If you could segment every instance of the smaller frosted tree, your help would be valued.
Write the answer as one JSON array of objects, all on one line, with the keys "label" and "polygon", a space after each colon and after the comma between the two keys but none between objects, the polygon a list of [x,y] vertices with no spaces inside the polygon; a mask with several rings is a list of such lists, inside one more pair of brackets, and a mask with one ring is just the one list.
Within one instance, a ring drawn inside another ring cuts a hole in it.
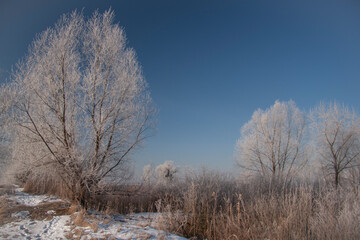
[{"label": "smaller frosted tree", "polygon": [[8,163],[11,151],[10,150],[10,141],[9,141],[11,136],[8,136],[11,134],[8,128],[7,124],[9,120],[9,118],[8,111],[10,107],[12,94],[11,93],[11,89],[5,86],[3,86],[0,90],[0,181],[5,182],[9,179],[6,179],[5,174],[4,175]]},{"label": "smaller frosted tree", "polygon": [[275,104],[265,111],[260,109],[254,112],[250,121],[243,126],[241,130],[241,137],[238,141],[236,147],[236,158],[239,166],[248,170],[259,174],[272,180],[283,181],[288,182],[304,165],[308,160],[307,150],[304,139],[305,133],[305,114],[298,109],[293,101],[283,102],[276,101]]},{"label": "smaller frosted tree", "polygon": [[157,166],[155,170],[156,175],[157,177],[158,183],[163,184],[165,184],[173,182],[175,178],[175,176],[178,171],[178,167],[174,166],[174,162],[172,161],[166,161],[162,164]]},{"label": "smaller frosted tree", "polygon": [[145,166],[144,165],[142,178],[145,183],[150,185],[151,183],[152,178],[153,180],[154,175],[152,166],[150,164]]},{"label": "smaller frosted tree", "polygon": [[338,187],[342,175],[346,172],[353,174],[359,171],[355,169],[359,167],[360,155],[360,119],[355,113],[355,112],[344,106],[340,105],[336,103],[326,105],[322,104],[313,109],[311,113],[313,132],[315,136],[318,151],[317,151],[321,164],[327,173],[333,176],[335,186]]}]

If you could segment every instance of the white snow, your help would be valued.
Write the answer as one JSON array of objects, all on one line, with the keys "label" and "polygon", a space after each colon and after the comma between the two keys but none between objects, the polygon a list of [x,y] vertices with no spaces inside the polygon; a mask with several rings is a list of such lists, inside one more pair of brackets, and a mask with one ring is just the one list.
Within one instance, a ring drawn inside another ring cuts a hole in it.
[{"label": "white snow", "polygon": [[0,227],[0,239],[66,239],[65,235],[66,231],[70,231],[70,227],[66,225],[70,218],[69,216],[54,216],[51,220],[47,221],[38,221],[29,219],[25,219],[17,222],[12,222],[4,225]]},{"label": "white snow", "polygon": [[23,218],[29,215],[29,211],[21,211],[19,212],[14,213],[10,216],[17,218]]},{"label": "white snow", "polygon": [[53,210],[49,210],[48,212],[47,210],[47,214],[52,215],[50,214],[55,214],[57,212]]},{"label": "white snow", "polygon": [[96,232],[89,228],[85,228],[84,232],[88,236],[80,239],[97,239],[109,235],[114,237],[117,239],[158,239],[160,238],[172,240],[183,240],[187,239],[173,234],[169,234],[164,231],[156,229],[157,224],[156,220],[159,214],[155,213],[140,213],[142,214],[119,215],[110,215],[111,218],[109,223],[103,223],[99,222]]},{"label": "white snow", "polygon": [[22,192],[23,190],[23,188],[16,188],[15,193],[15,195],[8,198],[18,203],[19,204],[30,206],[35,206],[41,203],[46,202],[53,202],[60,201],[62,200],[53,196],[43,195],[32,195]]},{"label": "white snow", "polygon": [[[67,237],[75,237],[82,240],[91,239],[160,239],[183,240],[187,239],[157,229],[160,213],[147,213],[123,215],[105,215],[96,211],[89,212],[90,217],[86,219],[91,226],[85,227],[77,226],[72,223],[69,215],[55,216],[48,220],[36,220],[30,219],[29,211],[21,211],[11,214],[16,220],[10,223],[0,226],[0,239],[67,239]],[[49,197],[45,195],[32,195],[21,192],[19,188],[13,196],[8,197],[18,203],[30,206],[35,206],[42,202],[51,201],[57,201],[61,200],[53,197]],[[55,214],[55,210],[49,210],[47,214]]]}]

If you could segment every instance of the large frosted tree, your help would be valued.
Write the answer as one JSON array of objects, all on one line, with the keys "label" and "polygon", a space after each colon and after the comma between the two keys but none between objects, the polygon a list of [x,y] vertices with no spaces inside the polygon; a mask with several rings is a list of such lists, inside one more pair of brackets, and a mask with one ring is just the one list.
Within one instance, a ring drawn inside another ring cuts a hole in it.
[{"label": "large frosted tree", "polygon": [[55,178],[71,192],[73,198],[85,204],[90,193],[98,190],[101,181],[115,177],[119,178],[124,172],[124,164],[134,150],[147,136],[153,125],[153,105],[134,50],[126,46],[126,38],[123,29],[113,22],[114,13],[110,10],[102,14],[95,12],[91,18],[85,19],[82,14],[75,12],[62,16],[55,26],[44,31],[32,43],[28,54],[18,66],[14,78],[13,90],[15,91],[13,112],[15,133],[13,151],[13,159],[19,168],[24,167],[31,171],[32,176]]},{"label": "large frosted tree", "polygon": [[236,147],[236,157],[238,165],[250,171],[272,180],[288,182],[306,162],[308,157],[307,150],[304,139],[305,135],[305,115],[298,109],[293,101],[285,102],[276,101],[275,104],[265,111],[260,109],[254,112],[250,121],[243,126],[241,130],[241,137],[238,141]]}]

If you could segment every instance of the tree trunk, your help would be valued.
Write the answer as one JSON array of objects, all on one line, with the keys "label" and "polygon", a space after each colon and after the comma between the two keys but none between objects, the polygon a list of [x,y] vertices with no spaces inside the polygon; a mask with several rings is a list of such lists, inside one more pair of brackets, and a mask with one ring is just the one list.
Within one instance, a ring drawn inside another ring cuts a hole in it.
[{"label": "tree trunk", "polygon": [[86,209],[90,208],[92,204],[91,201],[94,196],[96,191],[98,190],[98,186],[99,180],[91,178],[89,179],[84,179],[80,181],[80,187],[78,190],[77,194],[76,199],[83,208]]},{"label": "tree trunk", "polygon": [[335,180],[334,178],[335,182],[335,186],[337,189],[340,183],[340,172],[336,171],[335,172]]}]

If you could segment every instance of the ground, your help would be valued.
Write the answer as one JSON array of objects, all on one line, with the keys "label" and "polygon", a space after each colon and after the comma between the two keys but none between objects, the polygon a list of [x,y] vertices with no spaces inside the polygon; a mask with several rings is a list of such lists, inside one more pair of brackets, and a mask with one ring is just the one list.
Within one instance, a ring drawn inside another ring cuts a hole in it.
[{"label": "ground", "polygon": [[71,205],[69,201],[59,199],[52,196],[42,195],[33,195],[25,193],[19,188],[12,189],[8,187],[9,191],[2,191],[0,198],[0,239],[80,239],[82,240],[91,239],[164,239],[183,240],[184,238],[158,230],[159,224],[161,217],[161,213],[147,213],[123,215],[109,215],[94,211],[85,211],[75,205]]}]

